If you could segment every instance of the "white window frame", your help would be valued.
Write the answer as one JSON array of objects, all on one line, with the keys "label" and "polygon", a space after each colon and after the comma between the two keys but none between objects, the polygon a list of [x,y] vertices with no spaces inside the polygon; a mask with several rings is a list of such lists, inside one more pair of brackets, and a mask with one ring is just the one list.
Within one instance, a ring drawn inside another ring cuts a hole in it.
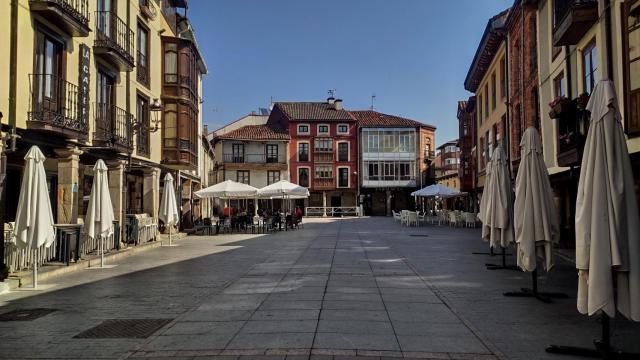
[{"label": "white window frame", "polygon": [[[334,169],[333,165],[329,164],[314,164],[313,171],[314,169],[314,179],[320,179],[324,180],[327,179],[333,179],[335,176]],[[328,177],[317,177],[317,169],[319,168],[323,168],[330,169],[326,171],[329,172],[330,170],[330,173]]]},{"label": "white window frame", "polygon": [[[371,153],[380,152],[380,136],[378,133],[374,134],[373,135],[370,131],[367,135],[367,152]],[[376,149],[372,149],[371,145],[370,147],[371,142],[369,141],[373,138],[375,138],[376,146],[377,144]]]},{"label": "white window frame", "polygon": [[314,176],[313,178],[311,171],[311,166],[299,166],[297,167],[296,168],[296,180],[298,185],[303,186],[301,185],[300,184],[300,169],[307,169],[309,178],[308,181],[309,185],[308,188],[312,188],[313,180]]},{"label": "white window frame", "polygon": [[[297,124],[296,128],[298,136],[299,135],[310,135],[310,125],[307,123],[300,123],[302,124]],[[307,126],[307,132],[301,132],[300,130],[300,126]]]},{"label": "white window frame", "polygon": [[[351,173],[350,170],[350,166],[337,166],[336,168],[336,172],[335,176],[336,180],[336,188],[349,188],[351,183],[350,180]],[[347,181],[347,185],[346,187],[342,186],[340,186],[340,169],[347,169],[348,178]]]},{"label": "white window frame", "polygon": [[[337,141],[335,142],[336,146],[335,151],[335,156],[336,162],[349,162],[351,161],[350,152],[350,141],[347,141],[343,140],[341,141]],[[339,160],[339,144],[342,143],[347,143],[347,159],[348,160],[344,161]]]},{"label": "white window frame", "polygon": [[299,155],[299,144],[302,143],[306,143],[308,146],[308,160],[303,162],[311,162],[311,152],[310,141],[306,140],[302,141],[297,141],[296,144],[296,161],[299,162],[300,162]]},{"label": "white window frame", "polygon": [[[340,135],[349,135],[349,124],[342,123],[338,123],[336,127],[336,133]],[[347,127],[347,131],[346,132],[342,132],[339,130],[341,126],[345,126]]]},{"label": "white window frame", "polygon": [[[317,124],[317,129],[316,127],[317,135],[318,136],[330,136],[331,131],[330,130],[330,125],[325,123],[321,123],[323,124]],[[325,126],[327,127],[327,131],[326,133],[322,133],[320,132],[320,128],[321,126]]]}]

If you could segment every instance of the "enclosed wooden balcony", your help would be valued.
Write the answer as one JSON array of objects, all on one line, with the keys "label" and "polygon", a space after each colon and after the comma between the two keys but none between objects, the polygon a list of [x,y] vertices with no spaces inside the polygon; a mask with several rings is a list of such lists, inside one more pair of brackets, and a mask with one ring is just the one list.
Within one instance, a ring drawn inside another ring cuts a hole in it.
[{"label": "enclosed wooden balcony", "polygon": [[78,86],[69,82],[58,76],[50,74],[29,74],[30,96],[27,127],[34,130],[41,130],[57,134],[69,138],[87,139],[88,130],[87,106],[83,106],[80,102]]},{"label": "enclosed wooden balcony", "polygon": [[38,13],[71,36],[76,37],[87,37],[90,31],[89,24],[89,11],[88,0],[29,0],[30,10],[35,13]]},{"label": "enclosed wooden balcony", "polygon": [[323,152],[317,150],[315,151],[314,152],[314,158],[313,158],[315,162],[323,163],[327,163],[335,161],[334,160],[334,153],[333,151],[329,151]]},{"label": "enclosed wooden balcony", "polygon": [[127,24],[114,13],[110,11],[97,11],[95,14],[95,25],[96,35],[94,45],[94,53],[98,56],[102,57],[120,71],[131,71],[134,66],[134,32],[128,28]]},{"label": "enclosed wooden balcony", "polygon": [[330,178],[315,178],[313,181],[313,189],[316,190],[330,190],[335,189],[335,183],[334,179]]},{"label": "enclosed wooden balcony", "polygon": [[555,0],[554,5],[554,20],[553,45],[558,46],[573,45],[577,44],[580,40],[598,20],[598,2],[595,0]]},{"label": "enclosed wooden balcony", "polygon": [[104,147],[120,151],[127,152],[132,149],[133,144],[132,139],[132,135],[133,115],[127,112],[127,111],[112,104],[100,103],[94,103],[95,127],[93,145],[97,147]]}]

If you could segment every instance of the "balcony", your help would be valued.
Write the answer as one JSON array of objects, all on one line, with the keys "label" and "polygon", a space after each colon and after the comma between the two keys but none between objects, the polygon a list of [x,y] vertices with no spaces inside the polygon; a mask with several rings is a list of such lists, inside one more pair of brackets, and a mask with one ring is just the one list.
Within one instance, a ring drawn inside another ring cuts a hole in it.
[{"label": "balcony", "polygon": [[320,152],[316,150],[314,153],[314,162],[322,163],[323,162],[333,162],[334,160],[334,153],[332,152]]},{"label": "balcony", "polygon": [[106,60],[121,71],[131,71],[134,66],[133,48],[134,44],[134,32],[128,28],[125,22],[114,13],[109,11],[98,11],[95,13],[96,35],[94,45],[94,53],[99,56],[103,56]]},{"label": "balcony", "polygon": [[86,116],[87,108],[79,105],[79,89],[77,85],[73,84],[58,76],[49,74],[29,74],[30,90],[30,99],[28,115],[28,128],[36,130],[42,130],[59,134],[69,138],[87,139],[88,131],[88,121]]},{"label": "balcony", "polygon": [[148,62],[148,57],[140,51],[138,49],[137,53],[136,72],[136,77],[138,82],[147,86],[147,88],[150,84],[150,76]]},{"label": "balcony", "polygon": [[284,155],[272,156],[265,154],[223,154],[224,163],[241,164],[285,164],[286,162]]},{"label": "balcony", "polygon": [[29,4],[32,12],[40,14],[48,20],[71,36],[76,37],[84,37],[88,36],[90,31],[89,26],[89,11],[88,0],[30,0]]},{"label": "balcony", "polygon": [[416,178],[413,176],[381,176],[367,176],[363,177],[362,186],[365,187],[380,187],[384,188],[397,187],[416,187]]},{"label": "balcony", "polygon": [[334,179],[330,178],[315,178],[313,182],[313,189],[316,190],[331,190],[335,188],[335,183]]},{"label": "balcony", "polygon": [[112,104],[98,103],[94,103],[95,121],[95,129],[93,142],[94,146],[110,148],[115,150],[128,152],[132,147],[132,131],[133,115],[118,107]]},{"label": "balcony", "polygon": [[557,152],[556,157],[559,166],[574,166],[579,165],[581,161],[587,133],[589,120],[590,116],[588,111],[586,111],[582,105],[578,106],[579,102],[587,104],[582,100],[576,99],[571,101],[565,110],[557,115],[554,121],[557,121]]},{"label": "balcony", "polygon": [[556,0],[554,3],[554,17],[553,46],[575,45],[598,20],[598,2],[594,0]]}]

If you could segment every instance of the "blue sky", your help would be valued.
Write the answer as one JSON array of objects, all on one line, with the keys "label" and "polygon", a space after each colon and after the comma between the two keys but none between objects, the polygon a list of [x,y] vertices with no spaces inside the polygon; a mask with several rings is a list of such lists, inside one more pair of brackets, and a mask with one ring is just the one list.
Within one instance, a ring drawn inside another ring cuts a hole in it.
[{"label": "blue sky", "polygon": [[345,108],[356,110],[370,108],[372,94],[376,94],[375,109],[381,112],[408,117],[437,126],[436,138],[438,144],[458,136],[456,113],[457,101],[470,96],[463,88],[464,79],[488,19],[511,5],[511,0],[192,0],[188,13],[209,69],[203,85],[203,120],[212,130],[260,108],[269,106],[271,97],[275,101],[320,101],[326,99],[328,89],[336,89],[336,96],[343,99]]}]

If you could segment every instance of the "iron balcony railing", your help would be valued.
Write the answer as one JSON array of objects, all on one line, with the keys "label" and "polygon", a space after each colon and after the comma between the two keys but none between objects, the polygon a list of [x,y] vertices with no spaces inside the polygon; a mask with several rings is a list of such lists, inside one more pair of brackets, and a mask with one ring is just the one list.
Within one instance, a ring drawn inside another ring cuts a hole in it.
[{"label": "iron balcony railing", "polygon": [[99,47],[109,48],[114,50],[129,63],[133,63],[134,32],[128,28],[127,24],[114,13],[110,11],[96,11],[95,18],[96,36],[94,46]]},{"label": "iron balcony railing", "polygon": [[78,106],[78,101],[79,91],[78,86],[67,81],[63,78],[52,74],[29,74],[31,96],[28,116],[28,120],[82,133],[86,135],[88,131],[88,122],[82,112],[87,110]]},{"label": "iron balcony railing", "polygon": [[148,58],[145,54],[138,50],[137,53],[137,61],[136,65],[137,69],[136,73],[138,82],[139,82],[148,86],[150,83],[150,76],[149,69]]},{"label": "iron balcony railing", "polygon": [[133,116],[125,110],[112,104],[104,103],[95,103],[94,109],[95,113],[95,124],[94,141],[101,143],[108,146],[118,146],[127,149],[132,148],[132,132]]},{"label": "iron balcony railing", "polygon": [[264,164],[275,163],[284,164],[285,162],[284,156],[280,155],[256,154],[224,154],[224,163],[251,163]]},{"label": "iron balcony railing", "polygon": [[89,22],[89,11],[88,0],[30,0],[29,2],[33,4],[41,4],[54,5],[60,8],[61,10],[70,15],[85,26],[88,26]]}]

